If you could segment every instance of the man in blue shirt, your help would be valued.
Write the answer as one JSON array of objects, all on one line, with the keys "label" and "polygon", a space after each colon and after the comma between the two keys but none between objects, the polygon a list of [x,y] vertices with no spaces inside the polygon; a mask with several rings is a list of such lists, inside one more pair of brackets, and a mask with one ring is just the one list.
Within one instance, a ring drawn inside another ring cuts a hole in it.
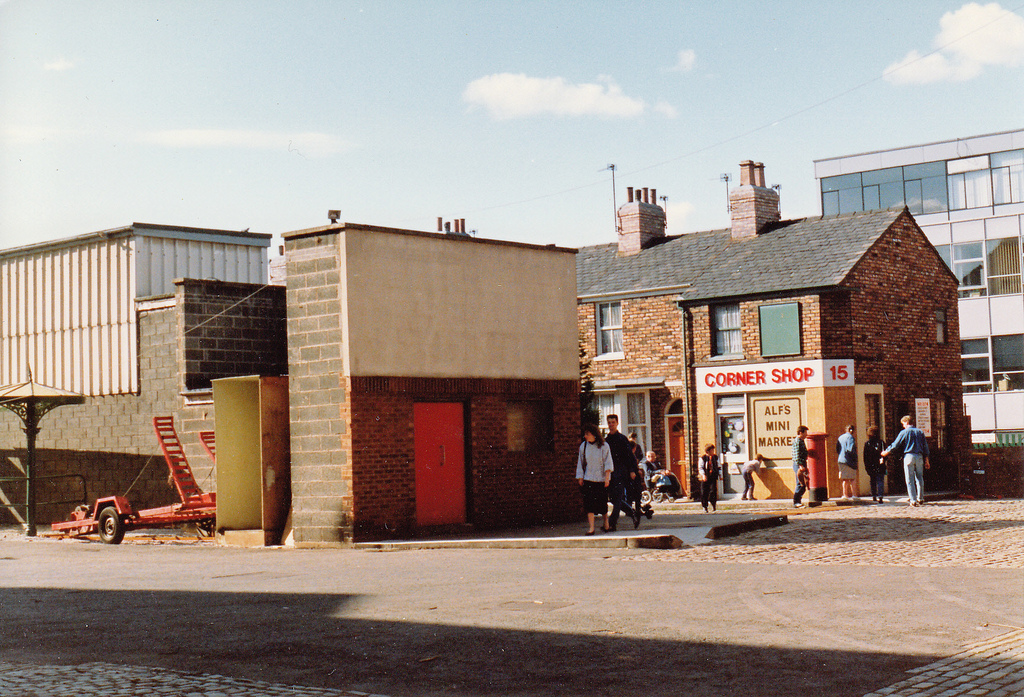
[{"label": "man in blue shirt", "polygon": [[858,462],[855,435],[855,426],[851,424],[847,426],[846,432],[838,437],[836,444],[836,450],[838,457],[840,481],[843,501],[856,500],[859,495],[857,483],[857,473]]},{"label": "man in blue shirt", "polygon": [[930,468],[928,444],[924,432],[911,424],[911,417],[908,415],[901,418],[903,429],[894,441],[880,454],[884,458],[892,450],[900,446],[904,453],[904,467],[910,506],[919,506],[923,504],[924,470]]}]

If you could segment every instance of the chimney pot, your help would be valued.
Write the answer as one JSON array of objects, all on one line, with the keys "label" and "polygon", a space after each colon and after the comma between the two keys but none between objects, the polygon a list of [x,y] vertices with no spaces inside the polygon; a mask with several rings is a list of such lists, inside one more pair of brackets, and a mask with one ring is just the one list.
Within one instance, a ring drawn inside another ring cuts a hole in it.
[{"label": "chimney pot", "polygon": [[628,202],[632,204],[633,200],[634,191],[633,187],[627,187],[627,194]]},{"label": "chimney pot", "polygon": [[459,221],[459,231],[464,234],[466,234],[466,230],[465,219],[460,218]]},{"label": "chimney pot", "polygon": [[657,202],[657,195],[656,190],[655,188],[651,188],[651,203],[654,205],[658,205]]},{"label": "chimney pot", "polygon": [[754,173],[754,163],[750,160],[746,160],[740,163],[740,186],[754,185],[755,180]]},{"label": "chimney pot", "polygon": [[645,186],[642,191],[643,191],[643,202],[645,203],[649,203],[649,189]]},{"label": "chimney pot", "polygon": [[446,233],[451,231],[451,223],[449,222],[445,222],[444,225],[444,229]]},{"label": "chimney pot", "polygon": [[437,221],[437,231],[442,233],[443,229],[443,218],[438,216]]},{"label": "chimney pot", "polygon": [[755,182],[755,186],[765,187],[764,164],[759,162],[754,164]]}]

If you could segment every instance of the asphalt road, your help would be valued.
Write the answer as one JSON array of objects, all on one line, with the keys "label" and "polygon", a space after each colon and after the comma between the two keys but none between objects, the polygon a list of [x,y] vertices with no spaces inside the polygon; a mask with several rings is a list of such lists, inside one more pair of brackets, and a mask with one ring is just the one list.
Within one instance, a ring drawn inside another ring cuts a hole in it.
[{"label": "asphalt road", "polygon": [[[759,564],[671,559],[641,550],[438,550],[375,552],[346,550],[230,549],[208,545],[100,544],[87,542],[0,540],[0,654],[3,660],[45,665],[103,662],[201,672],[299,686],[331,688],[389,695],[810,695],[864,695],[906,677],[904,671],[957,652],[961,646],[1024,625],[1024,582],[1019,568],[842,564]],[[771,534],[792,536],[798,526],[788,525]]]}]

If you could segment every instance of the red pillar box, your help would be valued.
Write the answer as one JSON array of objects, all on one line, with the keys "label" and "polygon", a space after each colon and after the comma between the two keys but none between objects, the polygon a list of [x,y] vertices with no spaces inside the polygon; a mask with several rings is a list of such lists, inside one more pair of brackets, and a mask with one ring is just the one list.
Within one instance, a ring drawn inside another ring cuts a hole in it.
[{"label": "red pillar box", "polygon": [[827,433],[809,433],[806,440],[808,455],[807,461],[809,473],[809,496],[808,501],[810,506],[816,506],[828,500],[826,457],[825,441],[827,437]]}]

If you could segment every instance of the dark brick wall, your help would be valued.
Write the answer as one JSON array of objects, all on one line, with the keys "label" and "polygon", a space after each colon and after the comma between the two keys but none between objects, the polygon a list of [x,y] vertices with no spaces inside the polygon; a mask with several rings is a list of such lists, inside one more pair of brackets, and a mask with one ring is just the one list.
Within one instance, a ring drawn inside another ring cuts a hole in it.
[{"label": "dark brick wall", "polygon": [[[62,407],[44,417],[37,443],[37,474],[44,475],[81,474],[86,480],[86,495],[90,501],[98,496],[126,494],[134,507],[141,508],[170,504],[178,500],[172,485],[168,483],[168,471],[152,428],[152,416],[171,414],[198,482],[204,490],[216,490],[212,462],[207,459],[198,439],[198,431],[214,429],[214,412],[212,402],[186,405],[184,396],[183,346],[184,306],[206,302],[226,308],[260,287],[256,285],[230,284],[228,299],[218,297],[218,284],[179,284],[175,296],[138,313],[139,394],[87,398],[86,404]],[[25,437],[19,419],[6,410],[0,410],[0,476],[24,476],[21,469],[25,454]],[[84,492],[76,480],[41,480],[36,499],[42,501],[80,497]],[[64,503],[37,507],[37,521],[41,524],[65,519],[75,504]],[[24,501],[23,483],[1,482],[0,487],[9,500]],[[227,311],[244,318],[252,314],[247,301]],[[244,373],[263,372],[257,364],[242,362]],[[15,522],[6,509],[0,509],[0,521]],[[240,328],[236,334],[241,337],[247,331]]]},{"label": "dark brick wall", "polygon": [[[582,507],[574,477],[576,454],[579,442],[578,381],[556,381],[379,377],[351,379],[351,442],[354,540],[413,535],[416,531],[415,464],[413,406],[418,401],[458,401],[465,405],[468,426],[466,458],[467,482],[467,523],[477,529],[523,526],[580,519]],[[511,453],[507,446],[507,402],[525,399],[550,401],[554,425],[554,445],[550,450]]]},{"label": "dark brick wall", "polygon": [[973,451],[960,467],[961,491],[978,498],[1024,498],[1024,447],[992,447]]},{"label": "dark brick wall", "polygon": [[183,302],[184,312],[180,315],[182,322],[182,342],[185,388],[189,390],[210,388],[212,379],[242,375],[287,375],[287,353],[284,288],[217,281],[187,279],[177,282],[176,292]]},{"label": "dark brick wall", "polygon": [[291,465],[294,538],[297,544],[309,546],[338,544],[352,538],[352,475],[350,463],[349,405],[343,378],[339,254],[337,234],[286,240],[287,276],[287,330],[291,435]]}]

